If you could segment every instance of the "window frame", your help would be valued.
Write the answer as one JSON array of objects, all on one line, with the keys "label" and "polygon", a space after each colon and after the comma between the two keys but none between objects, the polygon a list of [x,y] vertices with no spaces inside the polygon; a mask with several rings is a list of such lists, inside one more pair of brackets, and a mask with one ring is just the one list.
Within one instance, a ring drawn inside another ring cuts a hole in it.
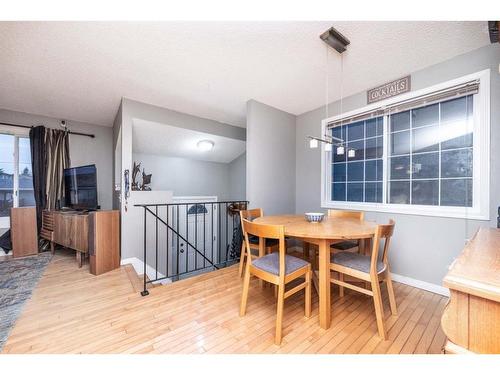
[{"label": "window frame", "polygon": [[490,220],[489,204],[490,190],[490,69],[481,71],[418,90],[394,97],[325,119],[321,120],[321,134],[325,134],[329,123],[369,111],[374,111],[403,100],[410,100],[474,80],[479,80],[479,90],[473,97],[473,170],[472,181],[473,201],[472,207],[461,207],[403,204],[395,204],[386,202],[387,197],[389,149],[388,122],[388,114],[383,114],[383,142],[384,146],[383,153],[383,203],[336,201],[331,201],[332,178],[331,173],[331,153],[325,151],[324,145],[321,141],[321,208],[333,208],[416,215],[443,217],[464,218],[478,220]]},{"label": "window frame", "polygon": [[[19,138],[29,138],[29,129],[19,128],[14,128],[6,126],[0,126],[0,134],[9,135],[15,137],[14,144],[14,151],[13,158],[14,168],[13,191],[13,208],[19,207]],[[5,229],[10,227],[10,215],[4,217],[0,217],[0,228]]]}]

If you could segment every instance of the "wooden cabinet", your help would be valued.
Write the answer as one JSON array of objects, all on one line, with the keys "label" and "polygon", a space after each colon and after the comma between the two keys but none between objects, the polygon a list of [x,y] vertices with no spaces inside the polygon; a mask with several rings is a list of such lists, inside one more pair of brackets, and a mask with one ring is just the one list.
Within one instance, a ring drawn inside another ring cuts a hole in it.
[{"label": "wooden cabinet", "polygon": [[88,213],[84,213],[72,211],[58,211],[44,212],[44,220],[48,221],[43,227],[50,227],[49,222],[53,221],[52,233],[47,230],[43,238],[51,238],[53,242],[63,246],[77,251],[77,259],[80,267],[82,260],[82,255],[89,253],[90,263],[90,272],[96,275],[107,272],[120,266],[119,225],[119,211],[114,210],[112,211],[97,211]]},{"label": "wooden cabinet", "polygon": [[70,247],[79,251],[86,253],[88,250],[88,245],[89,241],[88,234],[88,215],[73,215],[70,221]]},{"label": "wooden cabinet", "polygon": [[482,228],[469,243],[461,254],[453,264],[444,280],[444,285],[450,289],[450,300],[443,313],[441,322],[443,330],[448,337],[448,341],[444,349],[445,353],[500,353],[500,229]]},{"label": "wooden cabinet", "polygon": [[32,255],[36,255],[38,252],[37,225],[36,218],[36,207],[19,207],[11,209],[11,227],[12,247],[13,257],[22,257]]},{"label": "wooden cabinet", "polygon": [[98,211],[89,214],[89,243],[90,272],[95,275],[98,275],[120,267],[120,260],[119,247],[120,243],[119,234],[119,211]]},{"label": "wooden cabinet", "polygon": [[65,247],[69,247],[70,243],[69,239],[70,217],[66,215],[62,215],[58,213],[53,213],[54,222],[54,226],[53,241],[56,243]]},{"label": "wooden cabinet", "polygon": [[53,241],[58,244],[81,252],[86,253],[88,249],[88,214],[82,214],[71,212],[53,212],[54,222],[54,232]]}]

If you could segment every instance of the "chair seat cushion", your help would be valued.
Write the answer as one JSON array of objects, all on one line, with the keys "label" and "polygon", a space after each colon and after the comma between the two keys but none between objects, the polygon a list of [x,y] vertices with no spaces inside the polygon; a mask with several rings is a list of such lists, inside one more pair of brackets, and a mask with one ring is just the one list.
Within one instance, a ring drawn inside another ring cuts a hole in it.
[{"label": "chair seat cushion", "polygon": [[[252,260],[252,265],[257,268],[263,271],[271,273],[275,275],[279,275],[279,252],[275,252],[259,258],[253,261]],[[306,267],[309,263],[302,259],[289,255],[285,255],[285,274],[287,275],[294,272],[301,268]]]},{"label": "chair seat cushion", "polygon": [[[370,269],[371,257],[356,253],[346,252],[341,252],[343,253],[338,253],[331,256],[331,261],[332,263],[340,265],[357,270],[362,272],[369,273]],[[385,270],[385,264],[381,261],[377,261],[377,274]]]},{"label": "chair seat cushion", "polygon": [[358,243],[353,241],[346,241],[337,243],[331,245],[331,248],[334,248],[340,250],[347,250],[353,248],[358,247]]},{"label": "chair seat cushion", "polygon": [[[279,240],[275,239],[266,239],[265,242],[265,246],[268,247],[276,246],[279,244]],[[251,235],[249,235],[249,240],[250,244],[258,245],[259,243],[259,237]]]}]

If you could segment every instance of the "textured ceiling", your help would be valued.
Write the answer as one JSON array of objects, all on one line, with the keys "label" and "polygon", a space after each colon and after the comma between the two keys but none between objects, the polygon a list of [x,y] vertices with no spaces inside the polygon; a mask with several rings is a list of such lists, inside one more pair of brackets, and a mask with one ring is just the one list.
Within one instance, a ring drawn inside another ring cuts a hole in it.
[{"label": "textured ceiling", "polygon": [[[229,163],[245,152],[247,142],[233,139],[167,125],[138,119],[134,119],[132,138],[133,140],[133,152],[168,156],[173,157],[179,157],[197,160],[224,163]],[[202,140],[209,140],[215,143],[212,150],[208,151],[200,151],[197,147],[197,143]]]},{"label": "textured ceiling", "polygon": [[[294,114],[300,114],[325,104],[326,47],[317,36],[332,25],[350,39],[351,44],[344,56],[344,97],[392,79],[480,47],[489,43],[486,22],[332,22],[44,22],[0,22],[0,107],[54,117],[111,126],[122,96],[191,114],[244,127],[247,100],[254,99]],[[340,65],[338,56],[333,50],[329,55],[329,100],[336,100],[340,95]]]}]

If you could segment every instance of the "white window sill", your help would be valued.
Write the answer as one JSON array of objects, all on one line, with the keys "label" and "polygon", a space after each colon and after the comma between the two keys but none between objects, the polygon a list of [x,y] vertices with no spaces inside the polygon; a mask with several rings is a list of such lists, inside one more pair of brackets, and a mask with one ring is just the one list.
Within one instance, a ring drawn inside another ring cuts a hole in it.
[{"label": "white window sill", "polygon": [[483,213],[479,212],[473,208],[455,207],[426,206],[418,205],[407,205],[389,204],[375,203],[353,202],[336,202],[328,201],[326,202],[322,202],[322,208],[329,209],[345,209],[376,212],[390,213],[411,215],[426,216],[440,217],[457,218],[475,220],[481,220],[490,221],[489,212]]}]

